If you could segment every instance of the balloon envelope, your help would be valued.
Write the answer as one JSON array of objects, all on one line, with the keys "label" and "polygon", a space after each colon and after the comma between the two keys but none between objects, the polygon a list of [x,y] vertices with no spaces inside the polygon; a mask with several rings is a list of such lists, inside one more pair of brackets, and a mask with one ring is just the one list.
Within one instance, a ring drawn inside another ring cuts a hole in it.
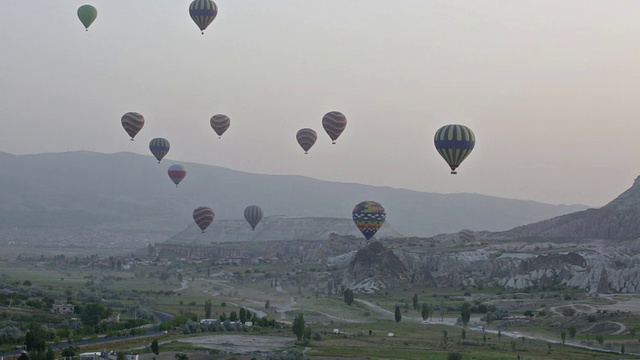
[{"label": "balloon envelope", "polygon": [[442,156],[450,167],[452,174],[456,174],[456,169],[472,151],[475,145],[475,136],[471,129],[463,125],[455,124],[442,126],[436,133],[434,139],[435,146],[440,155]]},{"label": "balloon envelope", "polygon": [[300,146],[302,147],[306,154],[310,148],[314,145],[317,139],[317,133],[312,129],[307,128],[303,128],[296,133],[296,138]]},{"label": "balloon envelope", "polygon": [[77,15],[80,20],[84,26],[87,31],[89,29],[88,28],[94,21],[97,17],[97,12],[96,8],[90,5],[83,5],[79,7],[77,11]]},{"label": "balloon envelope", "polygon": [[345,116],[340,112],[336,111],[332,111],[324,115],[322,122],[323,127],[335,145],[335,141],[346,128],[347,120]]},{"label": "balloon envelope", "polygon": [[189,13],[192,19],[204,34],[204,31],[215,18],[217,15],[217,6],[213,1],[209,0],[194,0],[190,5],[189,9]]},{"label": "balloon envelope", "polygon": [[175,165],[171,165],[168,169],[168,175],[177,187],[180,182],[185,178],[187,173],[185,169],[182,165],[177,164]]},{"label": "balloon envelope", "polygon": [[383,225],[386,217],[385,209],[382,205],[374,201],[364,201],[357,204],[352,211],[352,216],[355,223],[358,228],[367,240],[370,240]]},{"label": "balloon envelope", "polygon": [[197,207],[193,212],[193,218],[195,222],[202,231],[204,233],[208,226],[213,222],[215,215],[212,209],[208,207]]},{"label": "balloon envelope", "polygon": [[134,138],[143,127],[145,122],[144,117],[140,114],[136,112],[127,112],[122,116],[121,121],[123,127],[127,133],[131,138],[132,142]]},{"label": "balloon envelope", "polygon": [[245,218],[249,224],[252,228],[252,230],[254,230],[256,226],[261,220],[263,217],[263,212],[261,208],[259,206],[255,205],[251,205],[246,208],[245,207],[244,214]]},{"label": "balloon envelope", "polygon": [[169,141],[163,138],[153,138],[149,144],[149,148],[152,153],[159,163],[162,159],[168,152],[170,148]]},{"label": "balloon envelope", "polygon": [[215,114],[210,120],[210,124],[214,131],[221,137],[225,131],[229,128],[230,124],[230,119],[228,116],[221,114]]}]

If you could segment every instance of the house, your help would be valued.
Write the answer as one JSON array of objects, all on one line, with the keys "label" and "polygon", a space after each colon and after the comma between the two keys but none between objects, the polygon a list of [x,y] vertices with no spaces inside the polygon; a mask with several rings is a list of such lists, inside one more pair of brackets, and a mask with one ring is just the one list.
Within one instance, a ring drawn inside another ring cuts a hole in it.
[{"label": "house", "polygon": [[53,304],[51,311],[53,313],[55,313],[65,315],[73,314],[75,310],[75,309],[74,305],[70,304]]},{"label": "house", "polygon": [[[110,352],[89,352],[80,354],[80,360],[117,360],[118,354],[112,351]],[[124,354],[124,360],[139,360],[139,355],[130,353],[128,354]]]}]

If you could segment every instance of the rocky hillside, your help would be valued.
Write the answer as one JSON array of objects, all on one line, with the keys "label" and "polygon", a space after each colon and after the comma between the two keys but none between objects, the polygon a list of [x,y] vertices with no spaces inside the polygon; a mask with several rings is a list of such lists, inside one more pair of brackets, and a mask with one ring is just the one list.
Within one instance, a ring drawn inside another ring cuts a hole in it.
[{"label": "rocky hillside", "polygon": [[508,231],[484,235],[488,238],[495,239],[508,239],[532,237],[545,238],[588,239],[603,239],[612,240],[635,239],[640,238],[640,176],[634,181],[633,186],[606,205],[598,209],[590,209],[553,218],[528,225],[520,226]]},{"label": "rocky hillside", "polygon": [[498,286],[507,289],[562,289],[568,287],[583,289],[591,293],[640,293],[640,246],[634,242],[615,243],[599,240],[563,244],[514,242],[481,246],[470,245],[471,249],[446,251],[441,248],[433,252],[391,249],[397,246],[398,240],[389,240],[382,243],[372,243],[355,251],[330,259],[328,264],[343,264],[340,280],[343,285],[357,292],[373,293],[383,291],[390,285],[417,283],[441,288],[456,287]]}]

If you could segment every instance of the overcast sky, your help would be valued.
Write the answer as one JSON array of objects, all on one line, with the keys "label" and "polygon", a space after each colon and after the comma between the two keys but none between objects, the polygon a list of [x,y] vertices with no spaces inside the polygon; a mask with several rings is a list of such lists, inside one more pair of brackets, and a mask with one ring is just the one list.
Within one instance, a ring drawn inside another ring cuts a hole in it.
[{"label": "overcast sky", "polygon": [[[18,154],[87,150],[108,153],[127,151],[148,154],[148,142],[155,137],[165,137],[172,143],[168,159],[210,164],[248,172],[276,174],[296,174],[327,180],[389,186],[439,193],[468,192],[553,203],[603,205],[628,188],[640,171],[640,1],[476,0],[216,0],[220,12],[203,36],[189,17],[189,0],[89,1],[98,9],[98,18],[86,33],[75,12],[86,1],[5,0],[0,13],[0,120],[0,151]],[[433,135],[438,128],[449,123],[463,123],[476,133],[476,147],[454,177],[433,147]],[[323,114],[335,109],[348,117],[347,128],[334,146],[320,125]],[[119,124],[122,115],[130,110],[142,113],[147,122],[133,143]],[[320,137],[307,156],[296,143],[295,134],[302,127],[313,127]],[[220,113],[230,116],[232,125],[220,141],[208,124],[211,116]]]}]

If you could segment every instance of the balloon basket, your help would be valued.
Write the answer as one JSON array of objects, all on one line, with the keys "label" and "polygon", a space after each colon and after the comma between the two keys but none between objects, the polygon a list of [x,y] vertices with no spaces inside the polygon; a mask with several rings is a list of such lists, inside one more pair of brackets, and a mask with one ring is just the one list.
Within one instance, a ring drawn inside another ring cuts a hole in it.
[{"label": "balloon basket", "polygon": [[455,171],[451,171],[452,176],[453,175],[456,175],[458,173]]}]

